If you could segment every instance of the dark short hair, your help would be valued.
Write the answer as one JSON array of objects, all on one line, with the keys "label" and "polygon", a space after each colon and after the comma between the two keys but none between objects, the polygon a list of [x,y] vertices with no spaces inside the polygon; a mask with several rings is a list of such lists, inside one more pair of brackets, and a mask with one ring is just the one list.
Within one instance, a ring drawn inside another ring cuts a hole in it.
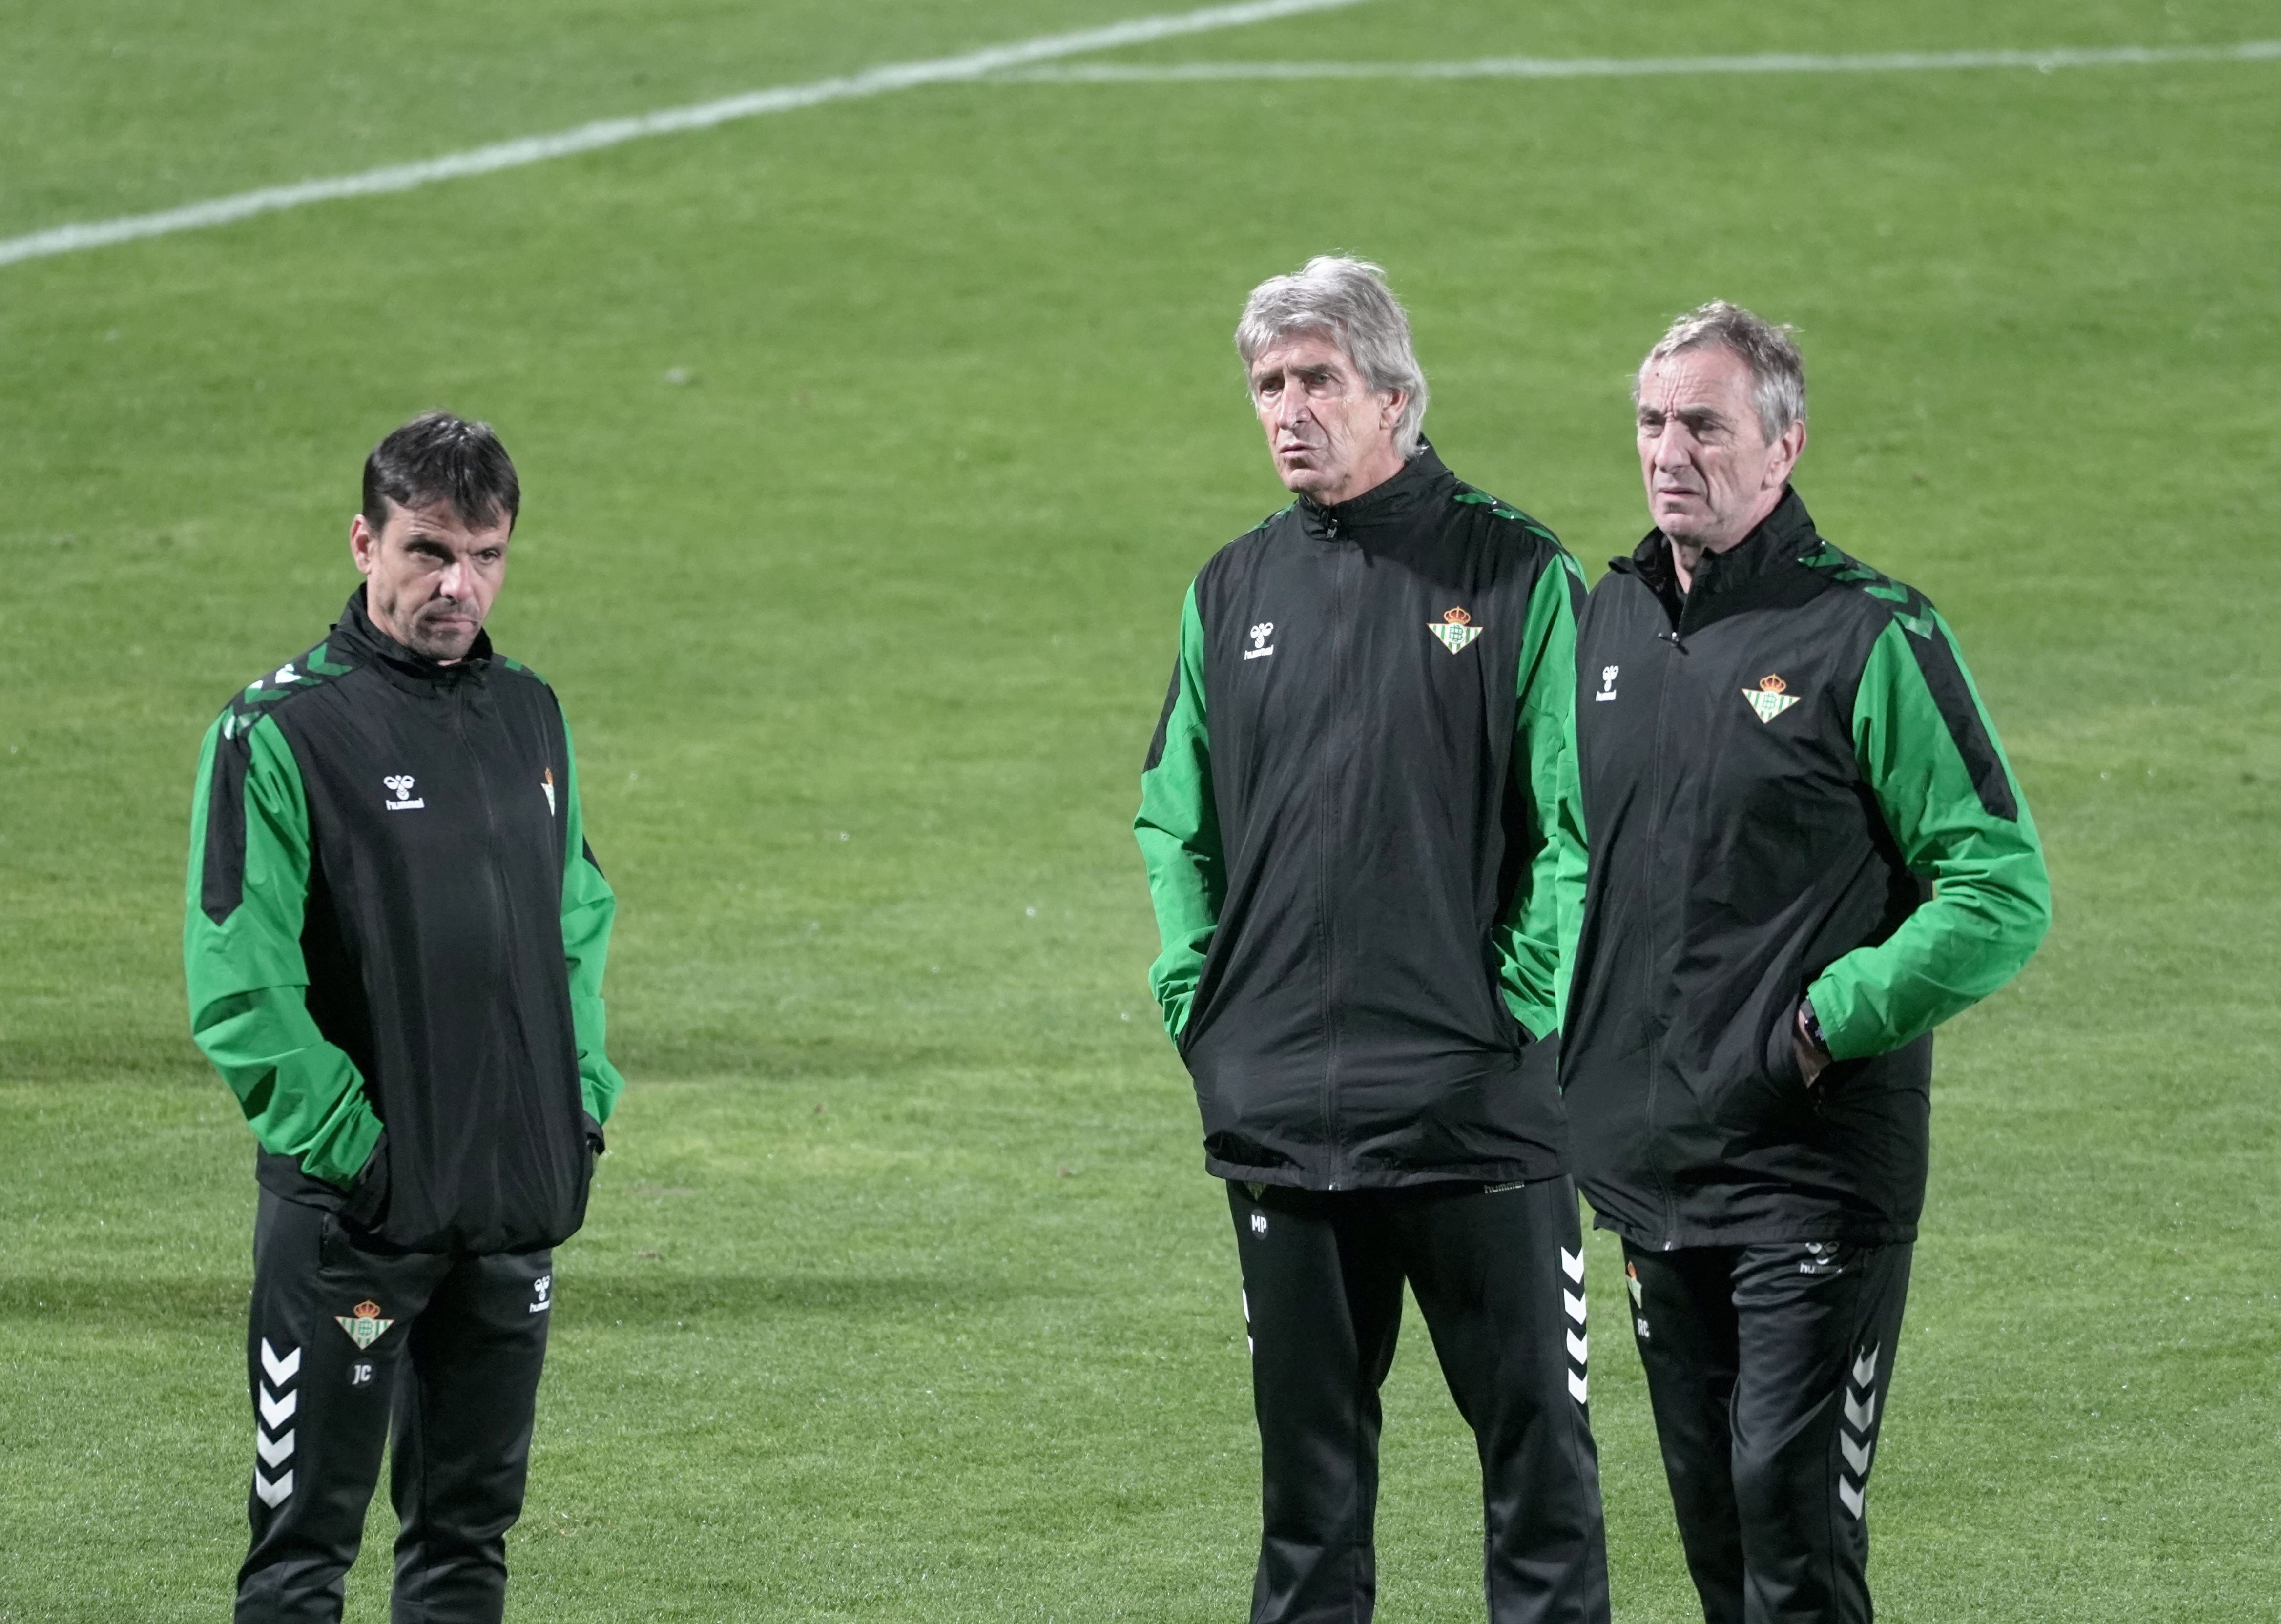
[{"label": "dark short hair", "polygon": [[449,412],[436,409],[419,415],[390,433],[371,452],[363,468],[361,514],[369,526],[378,529],[386,523],[386,503],[412,510],[447,502],[469,526],[489,527],[503,514],[511,530],[520,511],[519,476],[506,449],[487,423],[465,420]]}]

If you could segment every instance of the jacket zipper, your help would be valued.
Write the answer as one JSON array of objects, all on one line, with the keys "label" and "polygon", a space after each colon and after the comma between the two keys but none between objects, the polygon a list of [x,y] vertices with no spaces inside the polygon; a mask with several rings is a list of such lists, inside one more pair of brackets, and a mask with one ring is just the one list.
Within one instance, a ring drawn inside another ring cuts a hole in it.
[{"label": "jacket zipper", "polygon": [[1331,1162],[1327,1189],[1336,1191],[1342,1157],[1338,1138],[1336,1099],[1340,1056],[1337,940],[1334,910],[1334,855],[1338,847],[1337,770],[1345,754],[1345,735],[1352,719],[1346,714],[1353,687],[1348,678],[1350,631],[1346,576],[1352,548],[1342,544],[1336,518],[1326,514],[1327,537],[1335,549],[1333,561],[1333,644],[1331,670],[1331,752],[1320,768],[1321,838],[1318,849],[1319,928],[1323,938],[1323,1020],[1326,1048],[1322,1097],[1324,1142]]},{"label": "jacket zipper", "polygon": [[[1663,850],[1666,758],[1665,739],[1671,686],[1677,661],[1686,654],[1679,627],[1684,615],[1684,601],[1679,616],[1671,618],[1671,630],[1657,633],[1657,639],[1670,645],[1659,663],[1656,721],[1651,738],[1653,762],[1652,820],[1649,851],[1659,854]],[[1662,1250],[1676,1248],[1677,1205],[1658,1148],[1662,1142],[1656,1120],[1664,1035],[1659,1029],[1652,1034],[1648,1049],[1648,1083],[1645,1118],[1651,1167],[1664,1214]],[[1655,971],[1659,954],[1651,953],[1643,960],[1643,1008],[1651,1020],[1658,1018],[1661,1005]],[[1661,907],[1652,882],[1654,870],[1651,865],[1649,905],[1652,911]],[[1660,947],[1659,932],[1654,937]]]}]

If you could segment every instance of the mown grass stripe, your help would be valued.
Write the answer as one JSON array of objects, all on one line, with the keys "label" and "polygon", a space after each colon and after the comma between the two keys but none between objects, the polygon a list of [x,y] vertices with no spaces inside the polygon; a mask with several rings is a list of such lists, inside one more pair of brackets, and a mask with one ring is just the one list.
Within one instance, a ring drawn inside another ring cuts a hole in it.
[{"label": "mown grass stripe", "polygon": [[0,266],[223,224],[315,203],[406,190],[437,182],[536,164],[653,136],[708,128],[723,123],[937,83],[976,80],[1021,65],[1359,4],[1364,0],[1248,0],[1044,35],[938,58],[883,66],[857,73],[746,93],[640,115],[596,120],[565,130],[496,143],[437,158],[243,192],[151,213],[65,225],[0,241]]}]

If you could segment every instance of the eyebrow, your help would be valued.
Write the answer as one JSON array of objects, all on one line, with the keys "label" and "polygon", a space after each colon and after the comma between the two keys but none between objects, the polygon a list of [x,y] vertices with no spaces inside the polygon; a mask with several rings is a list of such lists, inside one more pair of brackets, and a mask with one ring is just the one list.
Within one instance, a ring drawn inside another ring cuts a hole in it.
[{"label": "eyebrow", "polygon": [[[449,553],[454,551],[450,538],[432,532],[413,530],[405,538],[404,545],[408,547],[422,547]],[[478,552],[499,550],[506,546],[506,537],[497,540],[478,542],[471,550]]]},{"label": "eyebrow", "polygon": [[1264,370],[1254,375],[1253,383],[1256,387],[1280,376],[1292,377],[1306,382],[1333,379],[1340,375],[1336,366],[1329,362],[1305,366],[1285,366]]},{"label": "eyebrow", "polygon": [[1706,406],[1682,406],[1672,411],[1643,402],[1636,408],[1637,418],[1663,420],[1674,416],[1691,426],[1706,425],[1726,426],[1731,421],[1716,407]]}]

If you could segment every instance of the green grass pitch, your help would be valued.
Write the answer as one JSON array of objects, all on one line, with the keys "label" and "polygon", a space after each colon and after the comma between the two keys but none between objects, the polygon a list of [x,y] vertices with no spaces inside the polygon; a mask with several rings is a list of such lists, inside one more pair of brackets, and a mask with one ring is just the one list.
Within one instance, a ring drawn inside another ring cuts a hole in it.
[{"label": "green grass pitch", "polygon": [[[2272,657],[2281,430],[2281,62],[2083,69],[1528,81],[952,85],[823,107],[414,191],[0,270],[0,1621],[220,1618],[241,1548],[251,1435],[240,1363],[252,1190],[249,1135],[186,1038],[176,947],[189,782],[198,732],[230,692],[319,633],[352,584],[343,537],[363,451],[410,412],[444,403],[499,425],[529,492],[498,641],[554,681],[578,730],[592,838],[622,899],[608,994],[627,1093],[585,1232],[565,1248],[527,1512],[511,1543],[511,1617],[536,1620],[1225,1620],[1247,1597],[1257,1483],[1233,1245],[1142,978],[1154,938],[1128,823],[1189,573],[1280,501],[1226,340],[1246,288],[1326,248],[1380,258],[1414,313],[1438,446],[1461,474],[1545,518],[1594,573],[1643,527],[1623,391],[1628,367],[1673,312],[1720,293],[1801,326],[1814,393],[1801,488],[1830,537],[1931,594],[1958,629],[2049,841],[2058,923],[2030,971],[1940,1040],[1933,1188],[1871,1510],[1882,1616],[1906,1623],[2269,1620],[2281,1596],[2281,1287],[2275,1275],[2281,676]],[[0,236],[1174,7],[1170,0],[276,5],[6,5]],[[2232,43],[2281,34],[2254,0],[1931,0],[1910,7],[1376,0],[1352,9],[1127,50],[1112,60],[1349,60]],[[1480,1617],[1475,1469],[1415,1321],[1390,1383],[1380,1568],[1389,1620]],[[1594,1244],[1595,1382],[1619,1619],[1677,1624],[1693,1612],[1605,1239]],[[384,1494],[349,1616],[384,1617]]]}]

